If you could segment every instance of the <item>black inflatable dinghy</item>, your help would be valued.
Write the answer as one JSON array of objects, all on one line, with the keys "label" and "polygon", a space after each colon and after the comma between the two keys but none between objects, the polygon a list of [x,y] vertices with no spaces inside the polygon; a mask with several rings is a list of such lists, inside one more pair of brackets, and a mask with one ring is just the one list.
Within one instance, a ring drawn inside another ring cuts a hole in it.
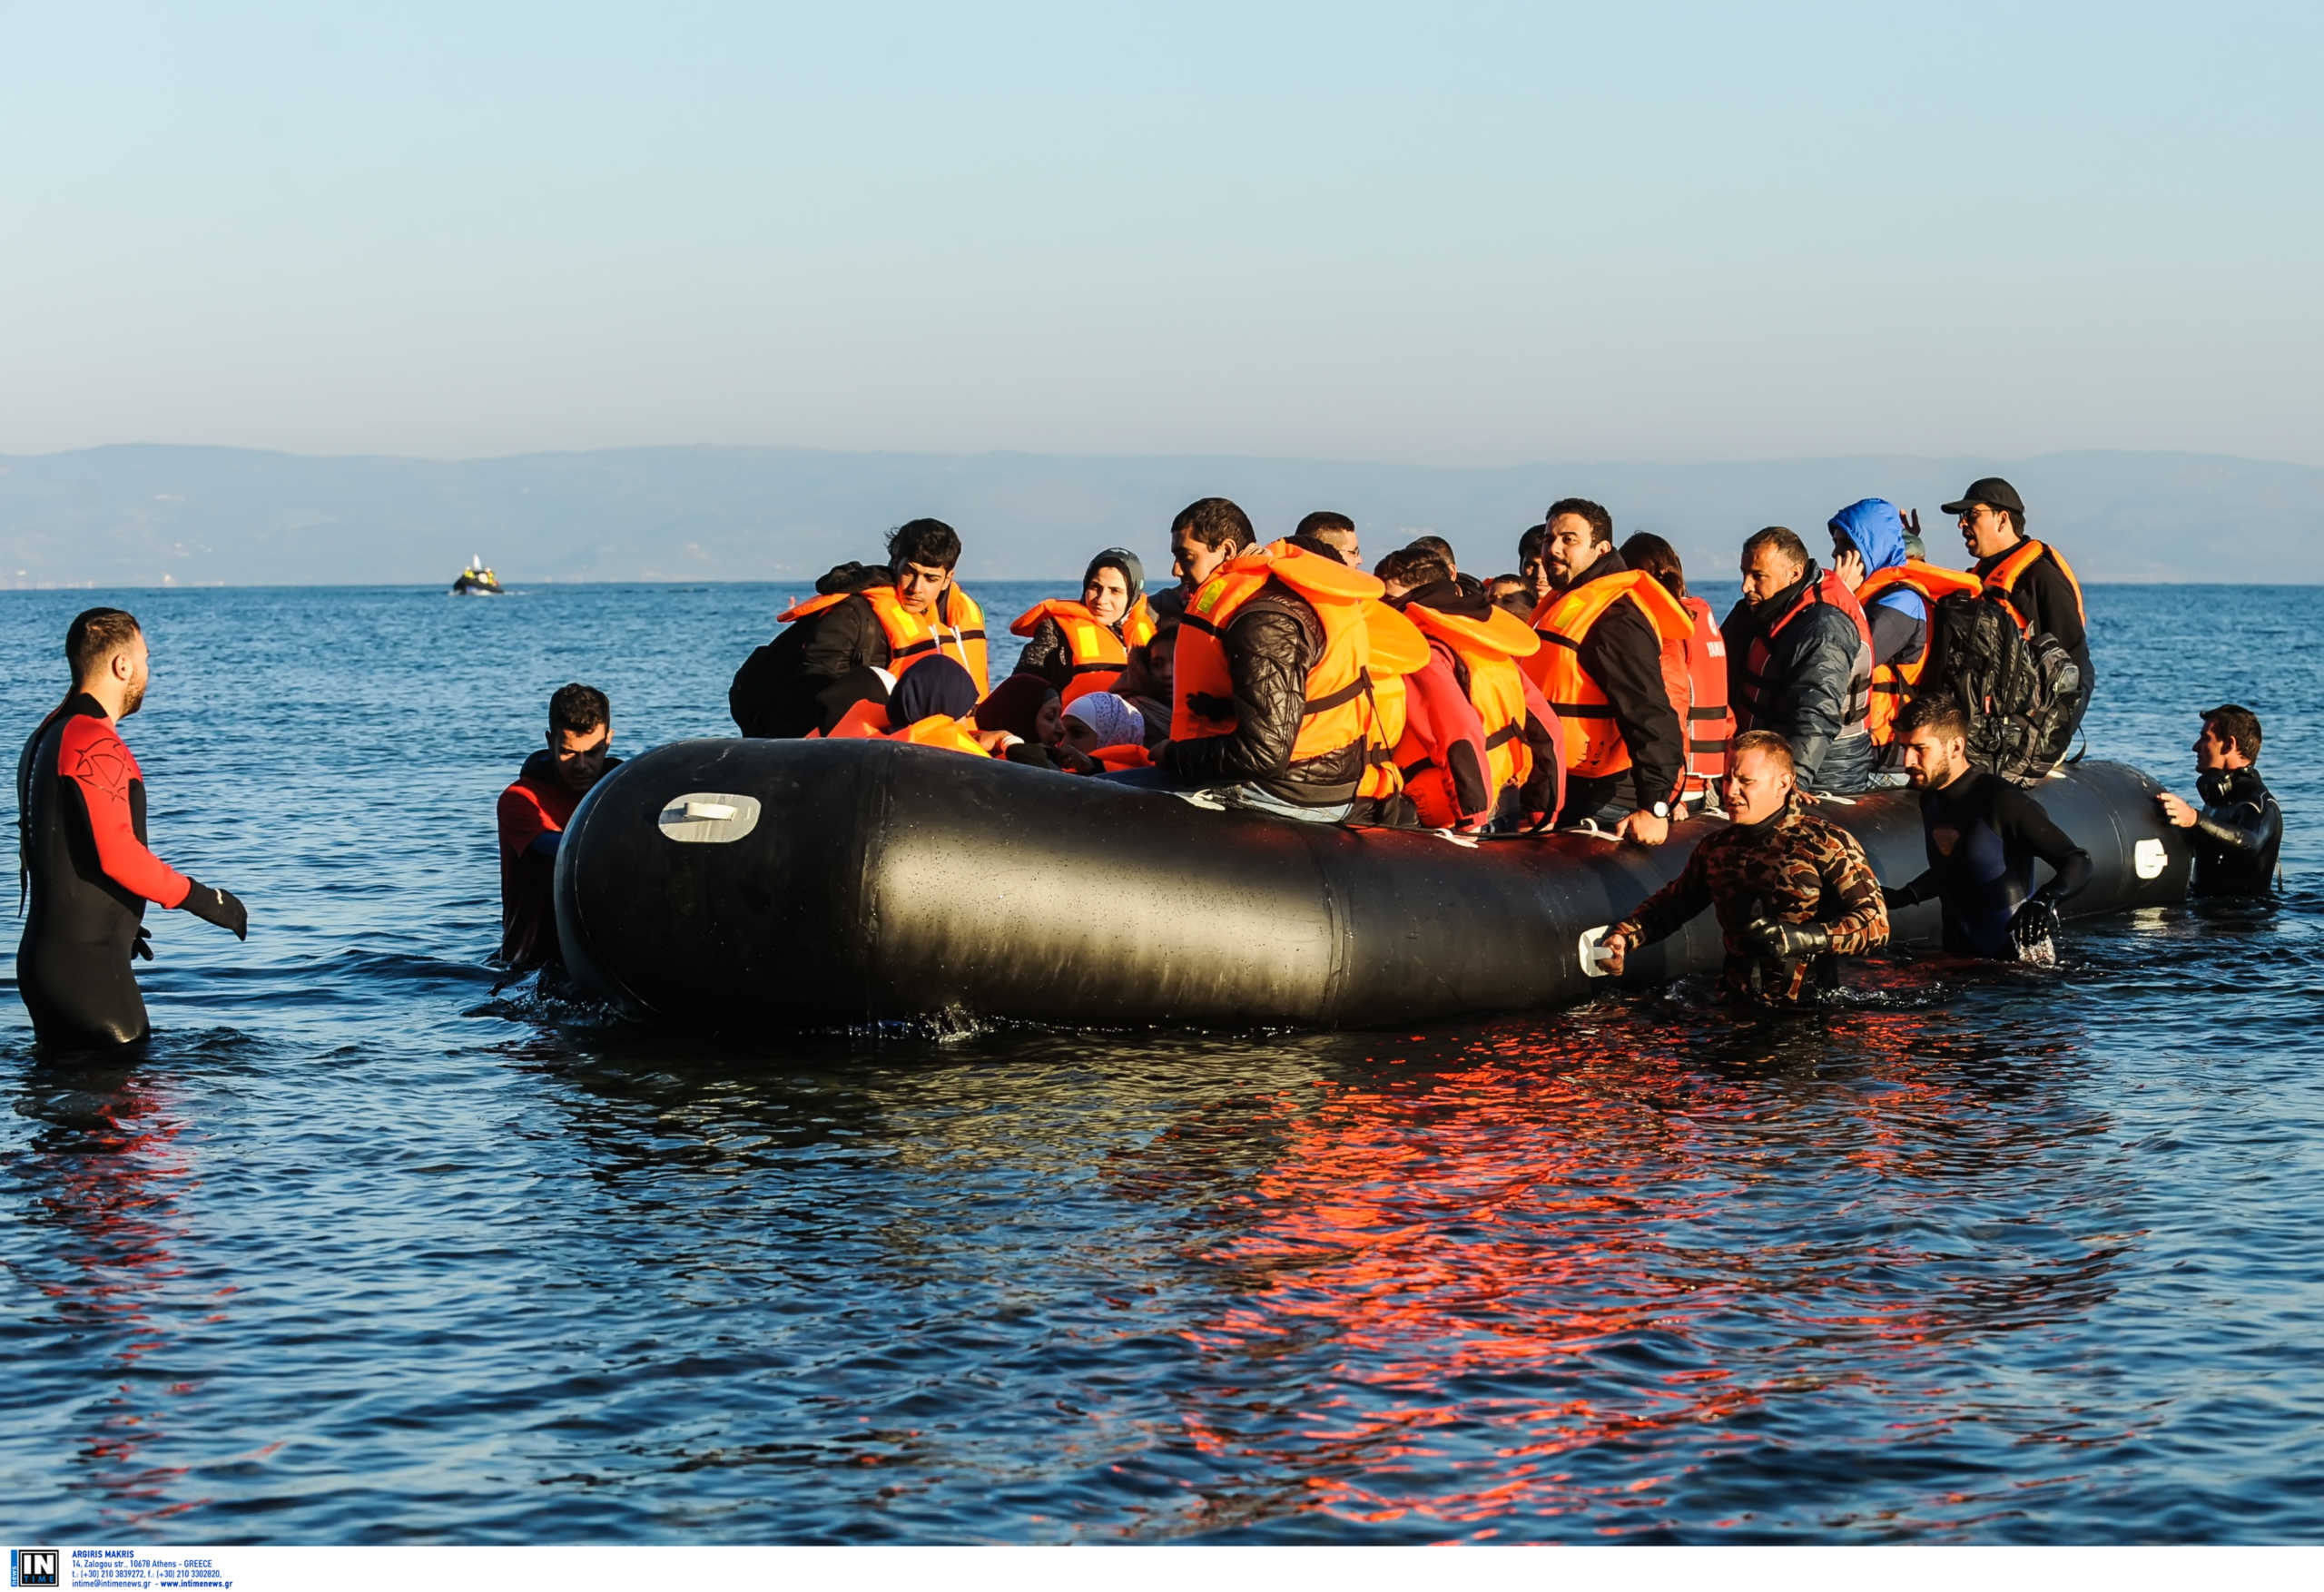
[{"label": "black inflatable dinghy", "polygon": [[[1585,935],[1617,919],[1675,872],[1716,821],[1690,820],[1653,850],[1585,833],[1484,839],[1301,823],[887,741],[704,740],[668,745],[627,762],[591,791],[571,822],[556,866],[556,919],[567,964],[584,988],[680,1025],[724,1029],[872,1021],[960,1013],[1071,1025],[1362,1027],[1452,1014],[1558,1006],[1603,987],[1585,963]],[[2079,917],[2181,899],[2191,853],[2156,813],[2153,781],[2121,763],[2083,763],[2036,788],[2052,818],[2093,855],[2094,877],[2068,909]],[[1925,865],[1922,829],[1912,794],[1894,791],[1819,808],[1860,838],[1884,881],[1914,878]],[[1718,966],[1718,936],[1708,913],[1683,933],[1631,958],[1625,982],[1659,981]],[[1934,939],[1935,906],[1898,914],[1898,939]]]}]

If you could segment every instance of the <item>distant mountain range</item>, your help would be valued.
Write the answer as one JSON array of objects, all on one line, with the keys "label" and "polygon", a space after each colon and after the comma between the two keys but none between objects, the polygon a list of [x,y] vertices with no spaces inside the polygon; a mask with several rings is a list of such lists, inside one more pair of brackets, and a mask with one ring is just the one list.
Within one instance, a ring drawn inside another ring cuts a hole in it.
[{"label": "distant mountain range", "polygon": [[1355,517],[1368,558],[1429,529],[1453,541],[1465,568],[1488,574],[1512,566],[1516,537],[1556,496],[1589,496],[1610,507],[1620,533],[1650,528],[1671,539],[1701,578],[1729,578],[1741,537],[1766,524],[1790,524],[1821,553],[1823,522],[1848,501],[1876,495],[1918,509],[1938,560],[1959,563],[1957,537],[1937,509],[1978,475],[2004,474],[2024,494],[2033,533],[2057,541],[2088,580],[2324,583],[2324,468],[2196,454],[2065,453],[2020,460],[1861,457],[1757,463],[1570,463],[1479,469],[1262,458],[832,453],[773,448],[635,448],[450,462],[378,457],[316,457],[241,449],[137,445],[0,459],[0,585],[447,584],[470,554],[481,554],[512,587],[546,582],[801,580],[844,558],[877,558],[885,529],[921,514],[945,518],[963,534],[970,579],[1075,577],[1096,548],[1127,545],[1165,573],[1168,518],[1192,497],[1219,492],[1241,502],[1265,535],[1285,534],[1305,511],[1331,506]]}]

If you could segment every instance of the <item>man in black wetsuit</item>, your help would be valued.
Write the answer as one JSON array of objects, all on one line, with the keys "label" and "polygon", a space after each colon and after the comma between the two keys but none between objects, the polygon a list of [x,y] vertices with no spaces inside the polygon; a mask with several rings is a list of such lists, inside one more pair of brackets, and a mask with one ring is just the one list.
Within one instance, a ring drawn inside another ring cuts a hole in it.
[{"label": "man in black wetsuit", "polygon": [[[1944,946],[1949,951],[2004,960],[2049,960],[2061,904],[2085,887],[2093,870],[2091,857],[2057,827],[2034,798],[1994,773],[1969,764],[1966,756],[1967,717],[1948,693],[1934,693],[1914,699],[1902,719],[1897,742],[1909,783],[1920,793],[1928,868],[1908,884],[1882,891],[1892,910],[1935,899],[1942,904]],[[2035,860],[2050,864],[2055,877],[2038,890],[2032,886]]]},{"label": "man in black wetsuit", "polygon": [[2200,811],[2169,791],[2156,796],[2166,820],[2175,827],[2191,830],[2195,859],[2191,893],[2196,896],[2270,895],[2276,887],[2283,821],[2280,808],[2254,767],[2260,748],[2261,727],[2255,714],[2242,707],[2228,703],[2204,713],[2202,730],[2193,746],[2199,775],[2197,788],[2204,804]]},{"label": "man in black wetsuit", "polygon": [[131,959],[153,956],[142,919],[146,902],[190,912],[246,938],[248,914],[238,898],[179,874],[147,849],[145,793],[140,767],[118,732],[118,722],[139,711],[150,679],[147,644],[133,615],[103,607],[80,614],[69,627],[64,650],[74,673],[73,690],[27,741],[17,772],[22,866],[30,904],[18,956],[18,987],[39,1038],[45,1043],[91,1047],[125,1044],[144,1037],[149,1025]]}]

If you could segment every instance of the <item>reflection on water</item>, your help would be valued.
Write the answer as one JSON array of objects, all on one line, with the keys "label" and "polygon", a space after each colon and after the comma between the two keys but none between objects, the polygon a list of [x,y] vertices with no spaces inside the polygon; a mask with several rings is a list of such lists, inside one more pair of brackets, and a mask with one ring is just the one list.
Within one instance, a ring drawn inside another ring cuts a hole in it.
[{"label": "reflection on water", "polygon": [[[251,900],[247,947],[160,913],[146,987],[160,1032],[146,1055],[105,1069],[35,1056],[21,1024],[0,1036],[0,1339],[13,1392],[0,1484],[27,1533],[214,1541],[856,1540],[2314,1540],[2324,1534],[2324,1295],[2312,1234],[2324,1198],[2324,899],[2310,888],[2324,784],[2292,748],[2270,775],[2292,816],[2293,894],[2271,909],[2206,904],[2073,927],[2055,969],[1875,964],[1841,1007],[1807,1018],[1721,1014],[1699,984],[1521,1018],[1373,1035],[1064,1034],[1010,1027],[786,1037],[710,1050],[504,991],[479,962],[497,939],[489,799],[530,744],[546,690],[579,676],[613,691],[623,748],[719,729],[726,668],[765,634],[781,593],[561,591],[489,605],[391,593],[139,595],[169,668],[134,732],[164,851]],[[2161,595],[2099,592],[2103,750],[2171,770],[2192,732],[2173,703],[2191,675],[2263,709],[2304,683],[2270,674],[2324,618],[2324,593],[2245,595],[2284,646],[2228,645]],[[15,701],[47,700],[54,634],[84,595],[35,594],[0,617]],[[394,760],[319,757],[353,722],[397,726]]]}]

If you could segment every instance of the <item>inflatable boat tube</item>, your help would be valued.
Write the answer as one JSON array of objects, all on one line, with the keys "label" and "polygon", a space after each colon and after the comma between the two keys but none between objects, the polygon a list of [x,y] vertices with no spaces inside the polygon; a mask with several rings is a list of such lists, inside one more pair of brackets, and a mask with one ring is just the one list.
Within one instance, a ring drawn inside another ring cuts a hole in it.
[{"label": "inflatable boat tube", "polygon": [[[960,1013],[1066,1025],[1361,1027],[1453,1014],[1559,1006],[1606,987],[1585,963],[1584,935],[1616,920],[1676,872],[1714,821],[1690,820],[1654,850],[1583,833],[1484,839],[1301,823],[1010,764],[882,741],[704,740],[669,745],[628,761],[594,788],[570,821],[556,863],[555,901],[565,958],[583,988],[673,1023],[711,1028],[848,1024]],[[2037,788],[2048,813],[2093,857],[2093,881],[2067,909],[2084,916],[2181,899],[2191,853],[2156,814],[2153,781],[2126,765],[2086,762]],[[1923,831],[1913,795],[1894,791],[1820,808],[1860,838],[1883,880],[1901,883],[1925,867]],[[1681,934],[1630,958],[1625,982],[1659,981],[1718,966],[1719,938],[1708,912]],[[1897,938],[1935,940],[1935,907],[1898,914]]]}]

